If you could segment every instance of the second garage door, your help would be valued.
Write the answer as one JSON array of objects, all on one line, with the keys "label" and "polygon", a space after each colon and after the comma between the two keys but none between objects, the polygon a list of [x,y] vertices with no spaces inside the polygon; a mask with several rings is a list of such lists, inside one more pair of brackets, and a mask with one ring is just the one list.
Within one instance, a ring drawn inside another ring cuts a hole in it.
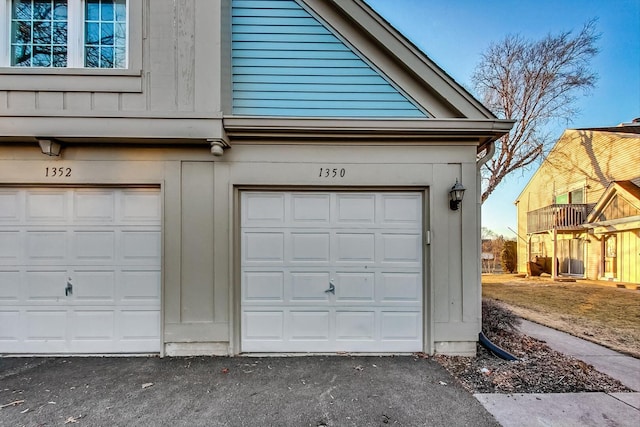
[{"label": "second garage door", "polygon": [[160,351],[161,240],[161,198],[158,188],[0,188],[0,354],[156,353]]},{"label": "second garage door", "polygon": [[241,351],[248,352],[412,352],[423,350],[423,282],[422,247],[423,225],[422,194],[417,192],[247,192],[241,194]]}]

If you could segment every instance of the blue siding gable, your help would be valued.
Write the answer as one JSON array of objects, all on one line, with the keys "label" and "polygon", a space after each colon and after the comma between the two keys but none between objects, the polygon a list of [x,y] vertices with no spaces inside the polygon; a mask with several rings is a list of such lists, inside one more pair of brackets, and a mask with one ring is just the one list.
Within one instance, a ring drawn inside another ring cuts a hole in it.
[{"label": "blue siding gable", "polygon": [[425,113],[339,38],[294,0],[232,0],[232,62],[233,84],[233,115],[242,115],[316,117],[407,118],[427,117]]}]

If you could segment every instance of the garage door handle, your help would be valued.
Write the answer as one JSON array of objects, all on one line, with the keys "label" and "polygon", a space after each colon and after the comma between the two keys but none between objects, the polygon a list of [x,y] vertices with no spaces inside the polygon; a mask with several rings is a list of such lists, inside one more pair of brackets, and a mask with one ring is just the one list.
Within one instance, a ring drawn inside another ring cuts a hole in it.
[{"label": "garage door handle", "polygon": [[68,281],[65,288],[65,296],[69,296],[72,295],[73,291],[73,287],[71,283]]},{"label": "garage door handle", "polygon": [[334,284],[330,282],[330,286],[329,289],[328,289],[323,292],[327,293],[331,293],[335,295],[335,288]]}]

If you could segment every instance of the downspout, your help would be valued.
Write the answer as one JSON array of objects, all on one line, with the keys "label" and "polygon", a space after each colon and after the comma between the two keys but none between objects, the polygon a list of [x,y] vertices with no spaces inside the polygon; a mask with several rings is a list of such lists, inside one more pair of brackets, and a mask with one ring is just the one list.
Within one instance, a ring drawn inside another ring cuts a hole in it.
[{"label": "downspout", "polygon": [[[476,234],[477,242],[476,244],[479,251],[478,254],[482,253],[481,221],[482,215],[481,211],[482,205],[482,181],[481,168],[488,160],[492,158],[495,153],[495,144],[493,141],[489,143],[484,156],[476,161],[477,166],[476,189],[478,196],[476,208],[476,214],[479,222]],[[479,333],[482,333],[482,287],[481,283],[482,279],[482,274],[481,255],[477,261],[478,267],[478,291],[478,308],[480,315],[480,329]]]},{"label": "downspout", "polygon": [[478,160],[477,161],[477,166],[478,170],[489,160],[492,158],[495,153],[495,142],[491,142],[488,147],[485,156],[484,156]]},{"label": "downspout", "polygon": [[[512,361],[517,360],[517,358],[496,345],[487,338],[481,330],[478,336],[481,344],[502,359]],[[481,168],[486,162],[492,158],[495,153],[495,143],[491,141],[485,155],[481,158],[477,160],[478,186],[478,192],[481,198]],[[479,218],[481,218],[481,207],[482,203],[480,203],[478,208],[479,212]],[[480,303],[482,300],[482,295],[480,295]],[[481,236],[478,236],[479,241],[481,241]],[[477,233],[480,234],[480,229]],[[481,293],[481,286],[480,291]]]}]

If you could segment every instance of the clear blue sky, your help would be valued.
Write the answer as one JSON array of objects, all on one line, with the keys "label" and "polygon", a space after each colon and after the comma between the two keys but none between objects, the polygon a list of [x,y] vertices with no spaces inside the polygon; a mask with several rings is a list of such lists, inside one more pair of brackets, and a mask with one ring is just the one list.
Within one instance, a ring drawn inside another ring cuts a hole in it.
[{"label": "clear blue sky", "polygon": [[[539,39],[550,33],[555,34],[566,31],[578,31],[589,19],[598,18],[597,31],[602,34],[598,44],[600,52],[591,65],[599,77],[596,89],[580,99],[577,105],[581,112],[568,124],[556,124],[549,129],[557,139],[565,128],[613,126],[640,116],[640,0],[364,0],[458,82],[468,89],[472,86],[470,78],[481,54],[492,41],[498,41],[508,34],[519,34],[530,39]],[[516,237],[506,227],[516,228],[516,210],[513,203],[526,184],[534,170],[508,176],[484,204],[482,225],[506,237]]]}]

